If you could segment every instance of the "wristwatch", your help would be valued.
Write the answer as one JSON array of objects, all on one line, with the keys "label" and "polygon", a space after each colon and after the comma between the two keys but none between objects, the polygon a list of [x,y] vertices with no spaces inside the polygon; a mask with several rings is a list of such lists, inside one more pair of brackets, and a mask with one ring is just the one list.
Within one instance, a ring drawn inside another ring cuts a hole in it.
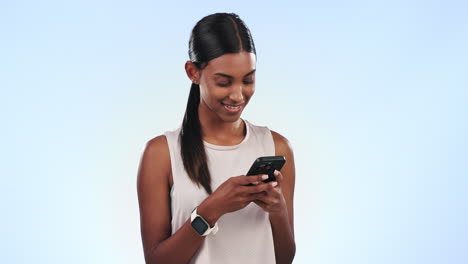
[{"label": "wristwatch", "polygon": [[216,234],[218,230],[218,229],[217,221],[211,229],[208,223],[202,216],[198,215],[197,210],[198,206],[196,207],[195,207],[191,214],[191,225],[200,236],[206,236],[210,234]]}]

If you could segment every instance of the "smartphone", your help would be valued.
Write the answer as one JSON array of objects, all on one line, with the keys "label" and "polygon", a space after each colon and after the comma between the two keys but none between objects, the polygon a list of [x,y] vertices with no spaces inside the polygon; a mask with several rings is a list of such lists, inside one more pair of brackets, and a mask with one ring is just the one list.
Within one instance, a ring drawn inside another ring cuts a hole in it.
[{"label": "smartphone", "polygon": [[[262,182],[269,182],[277,180],[273,173],[276,170],[280,171],[286,161],[284,156],[263,156],[265,157],[260,157],[256,159],[250,168],[246,176],[256,175],[261,174],[266,174],[270,177]],[[247,186],[251,186],[254,184],[247,184]]]}]

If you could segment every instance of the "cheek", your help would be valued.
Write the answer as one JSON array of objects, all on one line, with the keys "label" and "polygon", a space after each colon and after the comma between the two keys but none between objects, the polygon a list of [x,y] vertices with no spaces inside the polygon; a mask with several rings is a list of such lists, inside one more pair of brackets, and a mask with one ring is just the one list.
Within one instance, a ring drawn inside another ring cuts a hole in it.
[{"label": "cheek", "polygon": [[205,84],[200,86],[201,97],[206,101],[209,102],[213,102],[221,99],[225,96],[220,89],[216,89],[215,87],[208,85]]},{"label": "cheek", "polygon": [[252,97],[254,95],[255,91],[255,87],[247,87],[249,88],[245,88],[243,94],[244,92],[244,96],[248,98]]}]

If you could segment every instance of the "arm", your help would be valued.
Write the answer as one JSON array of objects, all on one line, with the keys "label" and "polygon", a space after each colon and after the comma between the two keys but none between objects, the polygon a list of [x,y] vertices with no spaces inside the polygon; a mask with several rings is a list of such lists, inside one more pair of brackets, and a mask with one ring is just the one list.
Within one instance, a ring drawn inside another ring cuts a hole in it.
[{"label": "arm", "polygon": [[275,155],[280,155],[285,156],[286,162],[283,168],[282,167],[280,177],[282,177],[281,189],[286,207],[278,213],[272,214],[269,217],[272,228],[276,259],[277,263],[292,263],[294,258],[296,249],[294,235],[294,215],[293,204],[295,180],[295,169],[293,152],[288,140],[281,135],[273,131],[272,133],[275,144]]},{"label": "arm", "polygon": [[[205,238],[199,235],[192,227],[189,218],[181,228],[171,236],[170,186],[169,182],[169,178],[171,174],[171,166],[168,145],[165,136],[160,136],[153,139],[148,142],[141,158],[138,172],[137,185],[140,213],[140,224],[145,260],[146,263],[188,263],[193,256],[202,244]],[[206,199],[199,207],[198,212],[201,215],[209,222],[212,227],[219,217],[211,208]]]}]

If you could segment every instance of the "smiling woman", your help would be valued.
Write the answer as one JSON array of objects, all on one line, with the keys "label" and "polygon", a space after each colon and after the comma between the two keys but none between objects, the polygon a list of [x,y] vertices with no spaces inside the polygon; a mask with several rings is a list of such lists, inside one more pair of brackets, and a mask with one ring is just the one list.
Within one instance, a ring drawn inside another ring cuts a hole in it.
[{"label": "smiling woman", "polygon": [[[293,152],[286,138],[266,127],[255,125],[240,117],[255,91],[256,51],[248,28],[236,14],[217,13],[204,18],[195,25],[189,41],[189,52],[190,60],[185,63],[185,70],[192,83],[184,119],[180,127],[149,140],[142,156],[138,174],[138,194],[140,209],[141,232],[146,263],[291,263],[295,254],[293,203],[295,176]],[[268,175],[245,176],[252,162],[260,156],[284,156],[287,161],[281,171],[274,171],[275,181],[267,182]]]}]

